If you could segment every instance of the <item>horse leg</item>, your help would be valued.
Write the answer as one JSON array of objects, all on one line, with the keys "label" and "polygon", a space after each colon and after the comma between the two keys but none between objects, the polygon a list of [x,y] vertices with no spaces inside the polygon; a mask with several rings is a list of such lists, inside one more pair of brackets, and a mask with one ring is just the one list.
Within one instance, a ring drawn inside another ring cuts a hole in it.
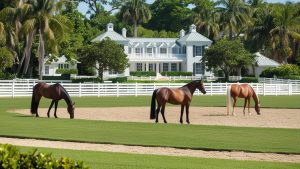
[{"label": "horse leg", "polygon": [[167,104],[163,104],[162,106],[161,113],[165,124],[166,123],[167,123],[166,119],[165,118],[164,111],[165,113],[165,105]]},{"label": "horse leg", "polygon": [[154,122],[158,123],[158,117],[161,106],[159,102],[158,105],[158,106],[156,110],[156,121]]},{"label": "horse leg", "polygon": [[181,111],[180,120],[181,125],[183,122],[183,118],[182,120],[184,109],[184,105],[182,103],[181,107]]},{"label": "horse leg", "polygon": [[49,119],[50,116],[50,111],[54,103],[54,101],[53,99],[48,110],[47,115]]},{"label": "horse leg", "polygon": [[35,101],[36,99],[36,117],[39,117],[38,112],[38,107],[42,96],[41,95],[37,95],[39,96],[36,96]]},{"label": "horse leg", "polygon": [[55,110],[54,115],[56,119],[57,117],[56,113],[57,111],[58,101],[55,101]]},{"label": "horse leg", "polygon": [[187,124],[190,124],[189,117],[189,103],[187,103],[186,106],[186,120]]},{"label": "horse leg", "polygon": [[237,115],[234,113],[237,100],[237,99],[238,98],[234,97],[233,109],[232,114],[233,116]]},{"label": "horse leg", "polygon": [[247,104],[248,98],[245,98],[244,104],[244,108],[243,111],[245,117],[245,109]]},{"label": "horse leg", "polygon": [[252,99],[248,98],[248,114],[251,115],[250,108],[250,100]]}]

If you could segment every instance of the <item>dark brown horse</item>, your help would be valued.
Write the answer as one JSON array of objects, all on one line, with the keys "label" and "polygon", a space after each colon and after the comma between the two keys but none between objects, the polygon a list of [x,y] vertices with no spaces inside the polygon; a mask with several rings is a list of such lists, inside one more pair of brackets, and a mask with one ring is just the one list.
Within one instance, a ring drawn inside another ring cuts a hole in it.
[{"label": "dark brown horse", "polygon": [[258,97],[254,90],[250,85],[246,84],[233,84],[227,87],[227,115],[229,115],[230,109],[232,105],[231,100],[233,97],[233,106],[232,115],[235,115],[234,111],[235,105],[236,107],[237,98],[245,98],[244,107],[243,112],[245,116],[245,109],[248,102],[248,111],[249,115],[251,114],[250,109],[250,100],[252,97],[255,103],[255,110],[259,116],[260,114],[260,102]]},{"label": "dark brown horse", "polygon": [[31,112],[32,114],[36,114],[36,117],[39,117],[38,112],[38,108],[41,97],[44,96],[45,98],[52,99],[52,101],[48,110],[47,115],[49,119],[50,115],[50,111],[54,103],[55,103],[55,108],[54,115],[56,119],[57,117],[56,113],[59,100],[64,99],[67,104],[67,109],[71,119],[75,118],[74,117],[74,104],[76,104],[72,102],[70,97],[66,90],[58,83],[51,85],[49,85],[45,83],[37,83],[33,88],[32,98],[31,105]]},{"label": "dark brown horse", "polygon": [[[183,122],[182,118],[184,110],[184,105],[186,108],[186,121],[188,124],[190,123],[189,118],[189,107],[192,100],[192,96],[193,96],[195,90],[198,89],[204,94],[206,94],[206,92],[202,81],[198,80],[189,83],[179,88],[167,88],[165,87],[154,90],[152,97],[151,106],[150,119],[155,119],[156,117],[156,124],[158,121],[158,115],[161,110],[161,113],[165,124],[167,122],[164,114],[166,102],[177,105],[181,105],[181,110],[180,123],[184,123]],[[158,104],[157,110],[156,107],[156,100]]]}]

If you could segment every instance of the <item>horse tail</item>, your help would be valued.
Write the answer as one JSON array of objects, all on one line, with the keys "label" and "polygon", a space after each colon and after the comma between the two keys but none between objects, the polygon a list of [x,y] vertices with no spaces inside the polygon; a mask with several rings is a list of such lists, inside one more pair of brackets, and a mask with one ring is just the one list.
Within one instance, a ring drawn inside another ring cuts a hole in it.
[{"label": "horse tail", "polygon": [[31,112],[32,114],[36,114],[36,109],[37,105],[36,104],[35,97],[34,92],[35,94],[35,87],[37,86],[34,86],[33,89],[31,103]]},{"label": "horse tail", "polygon": [[150,115],[150,119],[155,119],[156,117],[155,108],[156,110],[156,98],[157,90],[159,89],[157,89],[153,91],[151,102],[151,108]]},{"label": "horse tail", "polygon": [[227,88],[227,115],[229,115],[231,106],[232,106],[231,99],[231,86],[230,84]]}]

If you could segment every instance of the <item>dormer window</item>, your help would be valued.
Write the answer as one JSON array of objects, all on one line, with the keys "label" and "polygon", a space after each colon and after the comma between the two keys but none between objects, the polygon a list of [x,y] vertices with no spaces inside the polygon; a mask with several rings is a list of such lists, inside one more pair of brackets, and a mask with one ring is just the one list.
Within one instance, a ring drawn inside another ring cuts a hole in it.
[{"label": "dormer window", "polygon": [[111,23],[110,23],[108,24],[107,25],[107,31],[113,31],[114,27],[115,26]]},{"label": "dormer window", "polygon": [[166,54],[167,52],[167,48],[160,48],[160,54]]}]

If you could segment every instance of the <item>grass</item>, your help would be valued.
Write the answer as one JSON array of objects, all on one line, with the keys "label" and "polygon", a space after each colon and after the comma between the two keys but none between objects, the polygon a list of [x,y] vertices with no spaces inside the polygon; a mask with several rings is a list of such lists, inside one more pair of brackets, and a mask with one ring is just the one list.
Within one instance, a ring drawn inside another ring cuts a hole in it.
[{"label": "grass", "polygon": [[[20,98],[10,99],[0,98],[1,105],[0,110],[0,136],[21,137],[60,140],[100,143],[106,143],[132,145],[159,146],[200,149],[215,150],[239,150],[253,152],[264,152],[293,153],[300,154],[300,129],[295,129],[256,128],[238,127],[212,126],[197,125],[161,124],[136,123],[122,122],[112,122],[62,119],[34,118],[11,113],[6,113],[7,109],[22,108],[28,108],[29,104],[30,98]],[[110,97],[100,98],[95,98],[89,97],[87,98],[74,98],[78,107],[96,107],[127,106],[147,106],[151,97],[124,97],[114,98]],[[289,97],[285,96],[279,96],[275,97],[265,97],[261,98],[262,102],[271,107],[276,107],[299,108],[298,102],[300,97],[296,96]],[[203,97],[195,97],[193,102],[194,106],[221,106],[218,100],[224,99],[224,96],[207,96]],[[44,99],[41,104],[42,107],[48,107],[49,102]],[[62,106],[65,103],[61,102]]]},{"label": "grass", "polygon": [[[157,155],[143,155],[133,154],[119,153],[101,152],[87,151],[67,150],[57,149],[39,148],[38,150],[45,153],[51,153],[54,157],[58,158],[62,156],[67,156],[74,160],[83,161],[91,168],[95,168],[99,169],[103,168],[108,169],[142,169],[163,169],[167,168],[178,169],[192,169],[196,168],[199,169],[203,168],[208,169],[220,169],[218,168],[227,169],[239,168],[248,169],[258,168],[261,169],[296,169],[300,168],[300,163],[282,163],[276,162],[254,161],[229,160],[204,158],[186,157],[161,156]],[[26,152],[31,151],[32,153],[32,148],[24,147],[20,147],[21,151]]]}]

